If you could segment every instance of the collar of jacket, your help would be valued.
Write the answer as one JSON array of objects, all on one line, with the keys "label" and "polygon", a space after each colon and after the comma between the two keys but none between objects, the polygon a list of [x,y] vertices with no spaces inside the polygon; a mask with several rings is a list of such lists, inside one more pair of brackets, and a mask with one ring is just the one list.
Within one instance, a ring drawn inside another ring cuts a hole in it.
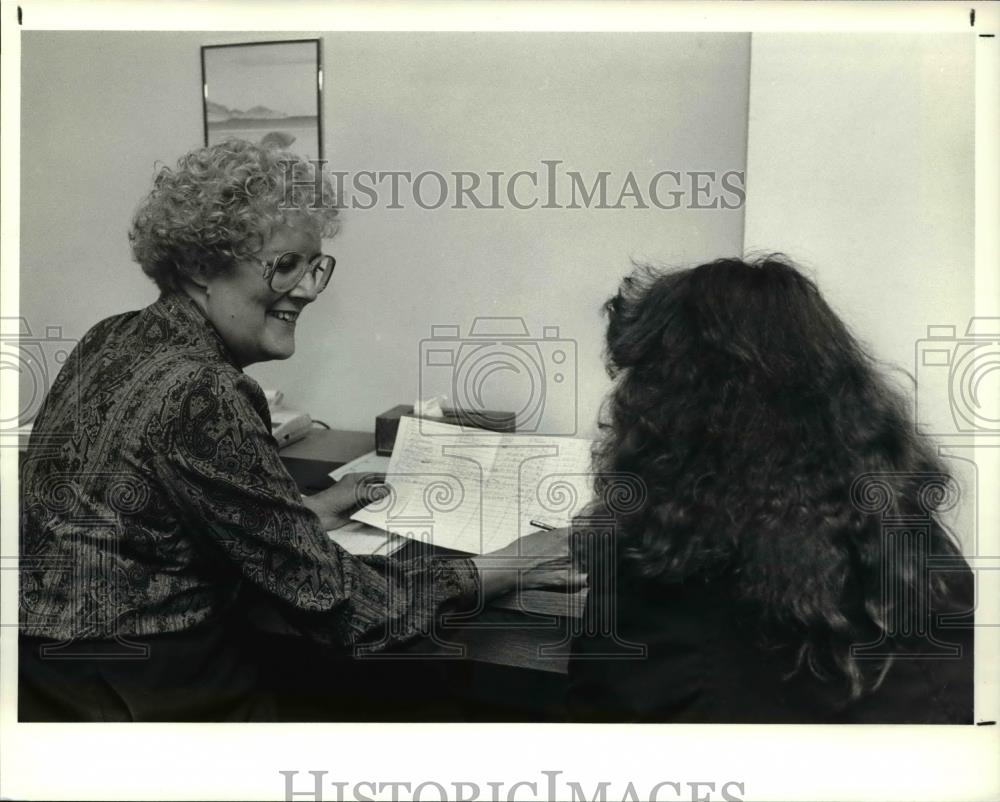
[{"label": "collar of jacket", "polygon": [[221,359],[229,363],[242,373],[242,368],[211,322],[194,300],[182,291],[162,293],[152,308],[173,322],[177,324],[180,336],[189,335],[194,341],[193,345],[198,346],[217,354]]}]

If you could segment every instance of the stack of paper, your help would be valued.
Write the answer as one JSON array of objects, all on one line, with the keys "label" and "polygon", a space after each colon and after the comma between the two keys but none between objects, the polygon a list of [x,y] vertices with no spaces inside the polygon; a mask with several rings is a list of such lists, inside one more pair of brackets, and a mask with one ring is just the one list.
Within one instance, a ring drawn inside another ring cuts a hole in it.
[{"label": "stack of paper", "polygon": [[503,547],[538,527],[532,521],[561,528],[589,502],[592,496],[591,441],[584,439],[537,435],[473,432],[458,426],[402,417],[386,479],[394,492],[353,515],[353,519],[401,536],[471,553],[486,553]]}]

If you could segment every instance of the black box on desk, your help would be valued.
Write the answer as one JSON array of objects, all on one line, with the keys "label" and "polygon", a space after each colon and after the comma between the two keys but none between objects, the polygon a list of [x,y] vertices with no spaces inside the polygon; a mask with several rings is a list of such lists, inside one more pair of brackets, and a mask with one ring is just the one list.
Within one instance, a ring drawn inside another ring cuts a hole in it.
[{"label": "black box on desk", "polygon": [[[444,418],[431,419],[442,423],[506,433],[516,432],[516,413],[487,410],[476,410],[472,411],[444,409]],[[375,432],[376,454],[383,456],[391,455],[398,430],[401,416],[418,417],[413,415],[414,407],[410,405],[398,405],[376,417]]]}]

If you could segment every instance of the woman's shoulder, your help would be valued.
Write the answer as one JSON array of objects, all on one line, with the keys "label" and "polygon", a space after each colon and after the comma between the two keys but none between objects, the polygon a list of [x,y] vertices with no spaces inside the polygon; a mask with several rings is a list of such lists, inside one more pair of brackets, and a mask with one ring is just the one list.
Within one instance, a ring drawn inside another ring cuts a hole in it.
[{"label": "woman's shoulder", "polygon": [[95,326],[87,336],[105,347],[104,360],[113,367],[134,374],[150,392],[161,392],[188,384],[194,380],[213,383],[221,392],[254,383],[226,357],[207,328],[206,322],[191,310],[184,301],[168,294],[143,309],[110,317]]},{"label": "woman's shoulder", "polygon": [[265,395],[255,380],[231,365],[188,355],[178,355],[159,364],[149,383],[150,396],[157,399],[164,420],[195,425],[213,420],[217,422],[225,420],[241,426],[266,420],[267,404]]},{"label": "woman's shoulder", "polygon": [[[874,660],[892,651],[894,657],[879,687],[857,700],[848,700],[844,684],[817,678],[806,668],[795,672],[794,644],[764,638],[754,617],[734,599],[726,581],[695,578],[676,583],[646,582],[626,574],[592,589],[593,598],[588,599],[586,635],[575,639],[570,663],[571,705],[579,716],[599,720],[908,723],[960,723],[972,720],[973,645],[971,623],[953,618],[912,643],[874,642],[867,644]],[[625,646],[641,646],[641,656],[623,659]]]},{"label": "woman's shoulder", "polygon": [[248,422],[256,427],[266,411],[266,400],[258,384],[227,359],[204,330],[204,321],[179,308],[178,302],[162,298],[141,310],[112,316],[95,325],[81,342],[80,370],[91,397],[105,399],[127,412],[128,425],[148,432],[154,430],[166,433],[181,423],[186,426],[198,425],[217,415],[228,415],[245,426]]}]

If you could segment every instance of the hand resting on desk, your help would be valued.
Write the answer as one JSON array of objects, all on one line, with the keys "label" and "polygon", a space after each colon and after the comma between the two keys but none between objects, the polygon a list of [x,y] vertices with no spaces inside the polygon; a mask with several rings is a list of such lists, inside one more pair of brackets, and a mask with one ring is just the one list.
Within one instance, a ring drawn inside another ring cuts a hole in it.
[{"label": "hand resting on desk", "polygon": [[319,517],[322,526],[327,531],[339,528],[350,522],[350,517],[357,509],[384,497],[391,491],[385,480],[385,474],[367,473],[352,473],[344,475],[335,485],[303,499],[303,503]]},{"label": "hand resting on desk", "polygon": [[[471,557],[480,575],[484,598],[488,600],[518,590],[541,589],[561,589],[576,590],[584,587],[586,576],[573,568],[569,555],[569,527],[531,533],[496,551]],[[384,497],[390,490],[383,474],[352,473],[344,476],[337,484],[304,499],[304,504],[318,515],[323,527],[329,531],[346,525],[355,509]]]},{"label": "hand resting on desk", "polygon": [[471,558],[479,571],[484,598],[488,600],[517,590],[540,589],[561,589],[576,590],[584,587],[586,576],[573,567],[569,554],[569,528],[534,532],[524,536],[501,549]]}]

